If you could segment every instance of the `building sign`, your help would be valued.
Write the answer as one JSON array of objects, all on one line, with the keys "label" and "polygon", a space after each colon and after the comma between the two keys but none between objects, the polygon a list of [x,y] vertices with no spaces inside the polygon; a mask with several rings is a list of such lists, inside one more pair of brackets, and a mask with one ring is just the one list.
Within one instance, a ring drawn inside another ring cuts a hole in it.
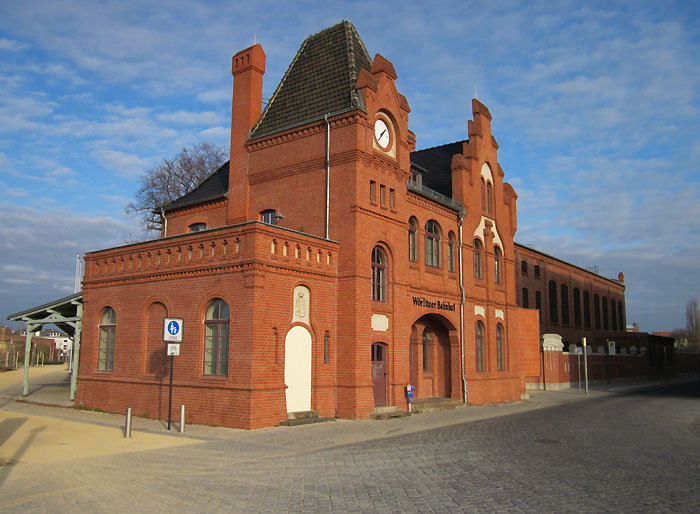
[{"label": "building sign", "polygon": [[167,348],[167,355],[170,356],[179,356],[180,352],[180,344],[178,343],[168,343]]},{"label": "building sign", "polygon": [[433,301],[423,297],[424,298],[413,296],[413,302],[414,306],[422,307],[432,309],[451,311],[456,311],[456,303],[451,303],[439,300]]},{"label": "building sign", "polygon": [[164,323],[163,342],[175,342],[179,343],[182,342],[183,324],[183,320],[179,318],[164,318]]}]

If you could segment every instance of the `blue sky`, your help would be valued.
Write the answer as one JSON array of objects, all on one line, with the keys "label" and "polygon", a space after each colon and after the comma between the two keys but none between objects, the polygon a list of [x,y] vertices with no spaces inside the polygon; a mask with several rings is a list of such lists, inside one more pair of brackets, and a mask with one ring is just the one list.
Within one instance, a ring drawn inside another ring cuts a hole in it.
[{"label": "blue sky", "polygon": [[138,187],[140,173],[189,145],[204,141],[227,146],[230,122],[231,56],[258,41],[268,56],[263,95],[269,98],[304,38],[346,18],[354,23],[370,54],[380,53],[393,62],[398,74],[397,86],[412,106],[409,122],[421,149],[465,138],[473,93],[491,109],[501,165],[519,196],[519,227],[516,240],[581,266],[598,266],[602,276],[626,275],[628,322],[637,321],[643,330],[669,330],[683,326],[685,301],[700,296],[700,2],[539,1],[333,2],[130,1],[4,0],[0,12],[0,317],[72,293],[75,254],[113,246],[140,234],[138,220],[123,213]]}]

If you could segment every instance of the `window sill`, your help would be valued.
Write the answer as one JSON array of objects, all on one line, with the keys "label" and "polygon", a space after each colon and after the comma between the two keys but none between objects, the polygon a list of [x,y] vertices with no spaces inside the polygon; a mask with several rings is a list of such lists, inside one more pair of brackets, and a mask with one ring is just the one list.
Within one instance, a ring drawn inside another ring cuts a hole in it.
[{"label": "window sill", "polygon": [[202,380],[208,380],[214,382],[223,382],[228,380],[228,375],[216,375],[202,374],[201,376]]}]

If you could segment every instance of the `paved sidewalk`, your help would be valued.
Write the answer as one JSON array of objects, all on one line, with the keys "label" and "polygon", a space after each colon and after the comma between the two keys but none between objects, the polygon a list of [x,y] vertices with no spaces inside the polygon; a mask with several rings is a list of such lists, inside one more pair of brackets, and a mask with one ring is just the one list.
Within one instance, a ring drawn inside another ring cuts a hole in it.
[{"label": "paved sidewalk", "polygon": [[125,415],[78,410],[68,407],[68,373],[63,369],[44,367],[30,369],[30,394],[25,399],[21,397],[21,370],[0,374],[0,461],[11,462],[38,463],[137,451],[215,440],[228,440],[286,449],[294,451],[334,447],[391,436],[398,436],[463,423],[551,407],[565,403],[582,401],[635,388],[655,386],[655,383],[638,381],[630,383],[603,384],[591,386],[588,397],[583,395],[576,389],[530,393],[530,398],[522,401],[488,406],[475,406],[449,411],[430,413],[383,421],[365,420],[358,421],[344,420],[294,427],[272,427],[251,431],[195,425],[186,425],[184,433],[180,433],[175,411],[171,432],[167,430],[167,421],[133,418],[131,439],[124,438]]}]

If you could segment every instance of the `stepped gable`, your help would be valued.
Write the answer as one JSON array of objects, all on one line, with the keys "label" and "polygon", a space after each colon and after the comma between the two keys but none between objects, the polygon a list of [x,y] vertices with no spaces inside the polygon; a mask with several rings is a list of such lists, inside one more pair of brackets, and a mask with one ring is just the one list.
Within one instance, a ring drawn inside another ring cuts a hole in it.
[{"label": "stepped gable", "polygon": [[371,70],[372,61],[354,26],[348,20],[310,36],[304,41],[258,121],[251,131],[251,139],[322,118],[326,113],[335,113],[356,108],[363,108],[362,102],[354,87],[361,69]]},{"label": "stepped gable", "polygon": [[464,140],[412,152],[410,157],[411,163],[417,165],[428,172],[423,174],[422,181],[423,185],[450,198],[452,197],[452,176],[451,167],[452,159],[455,154],[461,154],[463,150],[463,145],[466,140]]},{"label": "stepped gable", "polygon": [[196,204],[201,203],[225,197],[228,191],[229,179],[229,161],[227,161],[200,183],[195,189],[164,206],[166,212]]}]

